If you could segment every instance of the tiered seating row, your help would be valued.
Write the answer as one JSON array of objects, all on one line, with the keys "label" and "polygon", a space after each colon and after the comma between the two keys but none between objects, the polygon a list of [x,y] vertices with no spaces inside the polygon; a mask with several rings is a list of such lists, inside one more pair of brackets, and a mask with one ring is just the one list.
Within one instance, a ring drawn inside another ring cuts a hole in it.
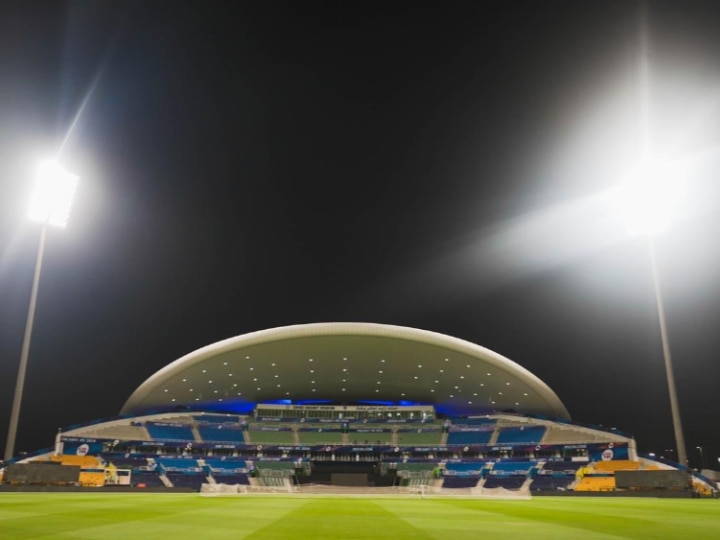
[{"label": "tiered seating row", "polygon": [[451,429],[448,435],[447,444],[450,445],[481,445],[488,444],[493,434],[493,430],[464,430],[451,428]]},{"label": "tiered seating row", "polygon": [[191,441],[195,440],[192,430],[192,427],[188,425],[147,422],[146,427],[152,439],[157,440]]},{"label": "tiered seating row", "polygon": [[496,488],[501,487],[510,490],[516,490],[522,487],[528,476],[522,475],[507,475],[503,476],[499,475],[489,475],[482,486],[485,488]]},{"label": "tiered seating row", "polygon": [[206,424],[200,424],[197,429],[203,441],[210,442],[227,442],[241,444],[245,443],[244,431],[240,427],[230,427],[222,425]]},{"label": "tiered seating row", "polygon": [[529,426],[527,427],[513,427],[503,428],[499,430],[497,441],[498,444],[518,443],[533,444],[539,443],[542,439],[545,433],[546,428],[543,426]]},{"label": "tiered seating row", "polygon": [[442,442],[443,433],[441,429],[435,428],[420,428],[416,429],[399,429],[397,435],[397,441],[399,445],[438,445]]},{"label": "tiered seating row", "polygon": [[537,467],[537,463],[526,461],[512,461],[500,461],[493,464],[491,474],[497,475],[506,474],[516,474],[527,475],[533,467]]}]

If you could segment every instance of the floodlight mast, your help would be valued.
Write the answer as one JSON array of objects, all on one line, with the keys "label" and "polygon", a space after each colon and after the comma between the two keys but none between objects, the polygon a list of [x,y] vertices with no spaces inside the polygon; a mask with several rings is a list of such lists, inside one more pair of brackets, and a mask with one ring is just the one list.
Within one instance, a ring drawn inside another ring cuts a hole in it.
[{"label": "floodlight mast", "polygon": [[43,162],[40,166],[33,195],[28,212],[29,219],[42,223],[41,232],[35,266],[33,282],[28,312],[9,425],[4,458],[6,462],[13,458],[30,346],[45,244],[48,226],[61,227],[66,225],[77,185],[78,177],[66,172],[56,162]]},{"label": "floodlight mast", "polygon": [[650,253],[654,290],[664,358],[673,425],[674,433],[676,442],[678,463],[683,465],[687,465],[688,461],[677,394],[670,346],[666,322],[664,306],[656,258],[653,236],[648,235],[648,241]]},{"label": "floodlight mast", "polygon": [[[663,300],[655,249],[654,234],[666,228],[669,224],[675,199],[672,186],[677,184],[677,178],[661,178],[663,170],[667,171],[667,163],[659,165],[652,155],[650,100],[650,77],[649,60],[650,52],[648,16],[648,3],[644,0],[640,2],[639,69],[640,142],[641,168],[635,179],[635,188],[628,191],[634,192],[635,204],[638,208],[647,208],[652,205],[656,207],[649,212],[641,212],[644,223],[629,225],[629,232],[646,236],[649,248],[651,269],[664,359],[678,463],[687,467],[688,463],[677,394]],[[638,184],[658,191],[666,190],[664,196],[653,195],[645,189],[637,189]]]}]

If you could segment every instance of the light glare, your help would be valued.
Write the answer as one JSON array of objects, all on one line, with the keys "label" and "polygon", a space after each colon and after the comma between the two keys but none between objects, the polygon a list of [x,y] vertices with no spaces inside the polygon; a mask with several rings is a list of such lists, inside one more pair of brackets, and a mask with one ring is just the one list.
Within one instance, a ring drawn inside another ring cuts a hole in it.
[{"label": "light glare", "polygon": [[39,165],[35,187],[28,211],[28,216],[31,220],[61,228],[66,226],[75,192],[77,188],[78,176],[68,173],[56,161],[44,161]]},{"label": "light glare", "polygon": [[683,197],[682,180],[683,175],[676,164],[654,161],[644,161],[627,177],[629,178],[614,190],[614,198],[617,206],[624,219],[626,229],[630,235],[652,234],[666,230],[676,217]]}]

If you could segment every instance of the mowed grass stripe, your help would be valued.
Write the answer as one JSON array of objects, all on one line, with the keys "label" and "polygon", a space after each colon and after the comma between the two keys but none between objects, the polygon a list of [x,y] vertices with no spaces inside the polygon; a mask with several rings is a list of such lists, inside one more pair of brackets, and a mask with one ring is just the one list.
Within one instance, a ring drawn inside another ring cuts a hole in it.
[{"label": "mowed grass stripe", "polygon": [[716,500],[666,499],[641,499],[637,498],[615,499],[589,498],[559,498],[537,497],[529,504],[524,505],[519,502],[458,500],[442,501],[447,505],[470,507],[480,504],[485,512],[491,511],[513,520],[528,520],[543,528],[560,526],[572,529],[572,534],[588,538],[590,533],[623,538],[695,538],[720,539],[720,503]]},{"label": "mowed grass stripe", "polygon": [[180,538],[269,540],[274,539],[328,539],[457,540],[461,538],[496,537],[504,538],[605,540],[622,538],[637,539],[720,539],[720,504],[718,500],[538,497],[530,501],[509,501],[444,498],[385,497],[379,498],[306,497],[301,495],[206,497],[195,494],[105,494],[98,492],[89,494],[64,493],[44,494],[0,494],[0,540],[139,540]]},{"label": "mowed grass stripe", "polygon": [[69,539],[167,539],[171,537],[219,538],[240,538],[282,517],[288,512],[303,504],[303,499],[283,498],[207,498],[196,495],[130,494],[89,495],[71,493],[35,496],[23,493],[0,497],[0,507],[29,506],[44,511],[31,516],[23,516],[0,521],[0,540],[18,540],[48,538]]},{"label": "mowed grass stripe", "polygon": [[[415,526],[427,531],[436,539],[456,540],[463,538],[481,536],[491,538],[514,538],[551,540],[574,540],[578,538],[585,540],[608,540],[617,538],[609,534],[599,533],[589,533],[585,530],[577,529],[559,520],[553,523],[540,523],[527,516],[519,517],[499,512],[493,501],[481,501],[477,500],[467,501],[432,499],[414,503],[420,511],[406,513],[401,509],[404,519]],[[531,505],[533,501],[513,501],[504,503],[511,507],[519,505]],[[393,511],[397,511],[397,506],[391,502],[387,507]],[[452,501],[456,504],[445,504]],[[461,504],[466,501],[470,504]]]},{"label": "mowed grass stripe", "polygon": [[310,498],[302,507],[247,537],[247,540],[274,540],[297,539],[330,540],[381,540],[386,539],[397,540],[401,539],[430,540],[434,538],[422,529],[415,527],[386,509],[382,505],[367,499],[351,498]]}]

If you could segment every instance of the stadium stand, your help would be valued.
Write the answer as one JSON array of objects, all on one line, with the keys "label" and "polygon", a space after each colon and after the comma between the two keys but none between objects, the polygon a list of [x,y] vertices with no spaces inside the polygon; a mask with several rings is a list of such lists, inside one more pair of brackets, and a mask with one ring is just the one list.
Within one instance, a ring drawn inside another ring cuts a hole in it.
[{"label": "stadium stand", "polygon": [[534,478],[530,488],[533,491],[564,491],[569,489],[571,485],[575,482],[576,478],[575,476],[549,474],[539,475]]},{"label": "stadium stand", "polygon": [[160,441],[166,440],[173,441],[195,441],[195,439],[191,425],[165,423],[147,422],[146,425],[147,430],[152,439]]},{"label": "stadium stand", "polygon": [[486,467],[485,462],[475,462],[453,462],[445,464],[444,476],[475,476],[480,477]]},{"label": "stadium stand", "polygon": [[158,457],[155,461],[160,466],[161,470],[168,471],[193,472],[197,472],[202,470],[197,460],[193,458],[181,457]]},{"label": "stadium stand", "polygon": [[514,490],[520,489],[528,478],[524,475],[493,475],[491,474],[486,477],[483,487],[489,489],[501,487],[505,489]]},{"label": "stadium stand", "polygon": [[249,476],[247,473],[221,473],[213,472],[211,476],[217,484],[240,485],[250,485]]},{"label": "stadium stand", "polygon": [[230,414],[222,414],[204,413],[194,418],[198,423],[202,422],[220,424],[240,424],[244,417],[238,415]]},{"label": "stadium stand", "polygon": [[504,460],[494,463],[491,472],[492,475],[520,475],[527,476],[533,468],[534,468],[538,465],[534,462],[526,461]]},{"label": "stadium stand", "polygon": [[345,433],[339,428],[329,428],[322,426],[324,427],[304,427],[299,429],[297,433],[299,444],[340,444],[346,440]]},{"label": "stadium stand", "polygon": [[232,427],[225,424],[199,424],[197,427],[198,432],[202,440],[208,442],[219,442],[244,443],[245,439],[243,429],[240,427]]},{"label": "stadium stand", "polygon": [[389,444],[393,442],[394,434],[391,429],[371,428],[364,427],[362,428],[353,428],[348,431],[348,442],[355,444]]},{"label": "stadium stand", "polygon": [[564,461],[547,461],[542,466],[541,473],[563,473],[571,475],[574,477],[579,469],[587,463],[582,462],[562,460]]},{"label": "stadium stand", "polygon": [[146,487],[165,487],[165,485],[160,478],[160,474],[158,471],[144,470],[133,470],[132,477],[132,483],[137,486]]},{"label": "stadium stand", "polygon": [[86,437],[110,439],[141,441],[149,441],[153,439],[145,427],[141,425],[124,424],[116,423],[103,426],[92,426],[86,430]]},{"label": "stadium stand", "polygon": [[426,445],[438,445],[442,443],[443,435],[443,431],[438,427],[423,427],[411,429],[403,428],[397,430],[397,444],[410,446],[411,445],[415,445],[419,446]]},{"label": "stadium stand", "polygon": [[536,444],[541,441],[545,433],[545,426],[532,426],[526,427],[522,427],[511,427],[501,428],[498,433],[497,440],[497,444]]},{"label": "stadium stand", "polygon": [[447,438],[447,445],[478,445],[489,444],[493,434],[492,430],[465,428],[451,428]]},{"label": "stadium stand", "polygon": [[167,478],[171,483],[172,487],[181,488],[189,488],[195,491],[200,491],[202,484],[208,482],[207,475],[203,472],[193,472],[187,471],[181,472],[177,471],[175,472],[169,471],[165,473]]},{"label": "stadium stand", "polygon": [[480,476],[447,476],[443,477],[442,488],[445,489],[456,489],[471,488],[476,487],[480,480]]},{"label": "stadium stand", "polygon": [[244,460],[230,458],[224,459],[216,459],[206,458],[203,463],[214,472],[227,472],[229,471],[234,472],[239,471],[246,472],[248,469],[248,463]]},{"label": "stadium stand", "polygon": [[290,427],[266,426],[256,424],[251,427],[246,436],[247,440],[255,444],[273,444],[290,445],[295,444],[295,433]]}]

